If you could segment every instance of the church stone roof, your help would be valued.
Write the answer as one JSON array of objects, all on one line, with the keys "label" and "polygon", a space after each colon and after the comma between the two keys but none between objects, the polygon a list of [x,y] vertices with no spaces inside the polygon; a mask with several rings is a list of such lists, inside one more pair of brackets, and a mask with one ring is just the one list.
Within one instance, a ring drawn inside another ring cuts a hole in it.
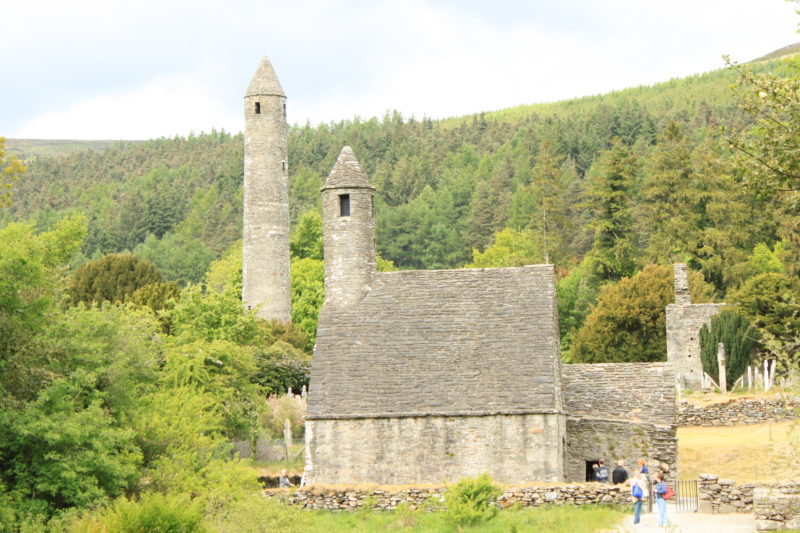
[{"label": "church stone roof", "polygon": [[375,274],[371,291],[360,303],[343,309],[326,305],[320,315],[309,389],[308,419],[448,415],[516,414],[551,412],[563,412],[559,344],[553,267],[549,264],[516,268],[389,272]]},{"label": "church stone roof", "polygon": [[267,57],[263,57],[260,64],[249,85],[246,92],[245,97],[270,95],[271,96],[280,96],[285,97],[285,94],[270,62]]},{"label": "church stone roof", "polygon": [[341,151],[324,185],[321,189],[322,191],[335,188],[363,188],[374,189],[369,180],[367,175],[356,158],[353,151],[349,146],[345,146]]}]

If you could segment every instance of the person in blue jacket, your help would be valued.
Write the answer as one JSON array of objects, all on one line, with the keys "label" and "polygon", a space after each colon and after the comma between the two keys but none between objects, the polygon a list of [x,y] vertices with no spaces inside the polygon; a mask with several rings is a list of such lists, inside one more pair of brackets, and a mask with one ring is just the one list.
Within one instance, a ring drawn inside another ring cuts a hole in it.
[{"label": "person in blue jacket", "polygon": [[667,509],[666,507],[667,501],[664,496],[668,489],[667,483],[664,480],[664,476],[662,472],[659,472],[656,476],[656,482],[654,492],[659,515],[658,522],[658,526],[668,526],[667,515]]}]

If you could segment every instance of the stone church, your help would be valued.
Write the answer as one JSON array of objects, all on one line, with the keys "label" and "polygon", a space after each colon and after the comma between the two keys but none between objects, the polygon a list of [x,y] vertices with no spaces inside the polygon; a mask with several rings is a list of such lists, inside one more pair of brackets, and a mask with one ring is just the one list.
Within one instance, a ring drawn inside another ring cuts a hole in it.
[{"label": "stone church", "polygon": [[[553,265],[535,265],[513,268],[380,272],[376,270],[374,203],[375,190],[350,147],[344,147],[322,189],[326,300],[320,314],[310,378],[306,424],[306,469],[309,483],[373,483],[386,484],[441,483],[486,472],[502,483],[587,480],[597,459],[634,461],[644,456],[652,466],[668,465],[673,476],[677,471],[675,376],[672,363],[567,365],[561,363]],[[282,317],[287,305],[261,299],[284,298],[284,268],[272,264],[282,258],[283,234],[288,235],[285,97],[269,61],[264,58],[245,96],[246,130],[244,300],[247,305],[273,309],[265,318]]]}]

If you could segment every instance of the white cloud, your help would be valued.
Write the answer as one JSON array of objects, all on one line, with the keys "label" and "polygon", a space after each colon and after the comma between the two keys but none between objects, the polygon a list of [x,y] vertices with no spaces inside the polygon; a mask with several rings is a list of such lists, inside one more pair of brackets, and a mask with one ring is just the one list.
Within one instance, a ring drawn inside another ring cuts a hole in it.
[{"label": "white cloud", "polygon": [[105,139],[144,139],[162,136],[185,135],[192,131],[197,132],[208,131],[213,127],[235,132],[241,129],[240,118],[226,104],[211,96],[206,86],[194,79],[183,76],[157,78],[134,90],[117,94],[110,94],[82,102],[62,111],[51,111],[36,117],[22,125],[12,136],[22,138]]},{"label": "white cloud", "polygon": [[649,84],[720,67],[725,52],[742,62],[797,40],[795,6],[779,0],[671,0],[574,0],[562,3],[539,0],[494,0],[490,3],[455,0],[383,0],[379,2],[300,0],[291,3],[268,0],[230,0],[223,5],[210,0],[77,0],[65,3],[52,0],[30,0],[10,5],[8,31],[0,33],[0,48],[13,51],[4,65],[14,74],[0,88],[4,111],[0,118],[0,133],[10,136],[57,138],[145,138],[221,128],[237,132],[242,128],[241,101],[243,91],[262,54],[270,56],[288,96],[289,120],[302,123],[375,116],[396,108],[408,116],[437,118],[598,93],[640,84]]}]

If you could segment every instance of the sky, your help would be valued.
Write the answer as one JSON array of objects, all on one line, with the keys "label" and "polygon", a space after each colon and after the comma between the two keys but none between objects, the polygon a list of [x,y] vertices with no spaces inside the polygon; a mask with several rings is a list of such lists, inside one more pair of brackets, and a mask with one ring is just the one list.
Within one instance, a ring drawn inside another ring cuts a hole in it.
[{"label": "sky", "polygon": [[243,94],[263,55],[270,58],[287,96],[288,122],[313,124],[382,115],[396,109],[406,117],[443,118],[593,94],[653,83],[724,67],[723,53],[741,63],[799,41],[797,3],[780,0],[381,0],[366,1],[264,0],[8,0],[0,3],[2,70],[0,77],[0,135],[12,138],[67,139],[144,139],[221,130],[237,133],[243,129]]}]

